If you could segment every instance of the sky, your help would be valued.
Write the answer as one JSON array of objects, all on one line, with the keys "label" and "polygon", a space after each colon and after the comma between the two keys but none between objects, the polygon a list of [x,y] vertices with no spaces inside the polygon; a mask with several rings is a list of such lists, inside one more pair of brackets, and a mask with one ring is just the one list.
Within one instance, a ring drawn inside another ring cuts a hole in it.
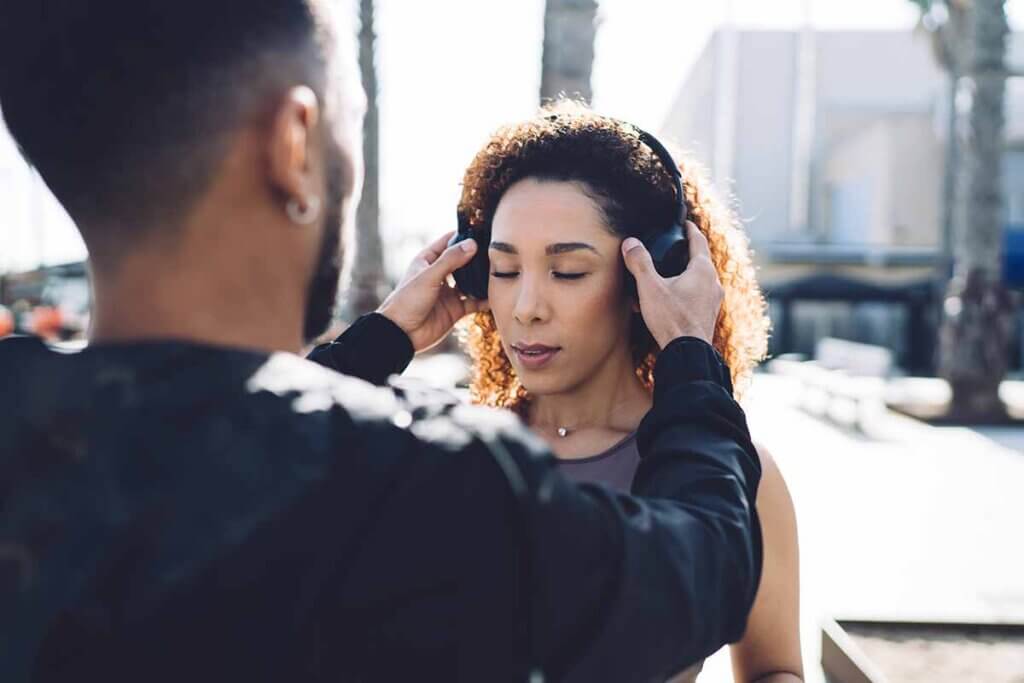
[{"label": "sky", "polygon": [[[430,237],[454,228],[454,215],[462,173],[478,148],[498,125],[530,116],[538,104],[544,0],[446,0],[430,3],[413,0],[377,0],[379,102],[381,122],[381,228],[388,252],[388,268],[395,274]],[[729,16],[742,28],[795,28],[807,20],[820,29],[912,29],[917,19],[917,8],[908,0],[600,0],[593,79],[594,109],[658,132],[688,70],[716,28]],[[85,258],[86,252],[70,220],[38,179],[23,165],[5,131],[0,130],[0,272]],[[1011,26],[1024,26],[1024,0],[1009,0]],[[354,8],[356,0],[337,0]]]}]

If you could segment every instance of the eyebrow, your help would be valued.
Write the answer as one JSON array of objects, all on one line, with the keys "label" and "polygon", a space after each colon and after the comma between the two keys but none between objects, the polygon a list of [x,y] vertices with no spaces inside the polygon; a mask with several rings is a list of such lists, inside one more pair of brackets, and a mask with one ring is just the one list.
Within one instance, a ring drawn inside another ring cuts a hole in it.
[{"label": "eyebrow", "polygon": [[[545,249],[545,253],[549,255],[556,255],[581,250],[588,250],[594,252],[595,254],[599,253],[596,248],[589,244],[581,242],[568,242],[566,243],[556,243],[548,245]],[[518,254],[518,250],[513,245],[502,242],[491,242],[489,248],[498,251],[511,254]]]}]

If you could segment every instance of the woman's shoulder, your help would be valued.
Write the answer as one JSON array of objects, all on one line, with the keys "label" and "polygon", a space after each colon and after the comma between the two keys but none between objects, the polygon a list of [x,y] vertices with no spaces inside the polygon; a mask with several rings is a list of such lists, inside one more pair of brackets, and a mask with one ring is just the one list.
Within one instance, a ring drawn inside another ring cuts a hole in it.
[{"label": "woman's shoulder", "polygon": [[767,471],[769,469],[777,470],[777,465],[774,457],[770,451],[763,442],[754,440],[753,443],[760,459],[763,471]]},{"label": "woman's shoulder", "polygon": [[784,485],[785,483],[776,460],[771,451],[761,442],[755,440],[753,443],[761,464],[762,474],[762,485],[767,478],[774,481],[781,480]]},{"label": "woman's shoulder", "polygon": [[761,482],[757,494],[757,507],[762,519],[762,523],[791,524],[795,526],[795,513],[793,500],[789,488],[781,470],[775,458],[763,444],[755,441],[755,447],[760,459],[762,470]]}]

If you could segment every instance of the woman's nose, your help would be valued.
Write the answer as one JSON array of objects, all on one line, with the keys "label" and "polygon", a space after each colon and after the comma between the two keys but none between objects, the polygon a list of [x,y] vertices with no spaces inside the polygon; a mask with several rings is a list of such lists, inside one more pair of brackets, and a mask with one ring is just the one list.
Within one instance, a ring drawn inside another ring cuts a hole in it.
[{"label": "woman's nose", "polygon": [[518,323],[525,325],[542,321],[547,317],[547,307],[544,302],[542,287],[536,282],[524,277],[518,290],[513,313]]}]

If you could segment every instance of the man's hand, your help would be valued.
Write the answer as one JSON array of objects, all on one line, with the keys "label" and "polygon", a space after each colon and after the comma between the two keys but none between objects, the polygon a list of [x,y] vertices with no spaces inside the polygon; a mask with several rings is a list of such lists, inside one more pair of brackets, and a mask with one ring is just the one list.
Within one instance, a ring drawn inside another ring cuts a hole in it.
[{"label": "man's hand", "polygon": [[416,352],[431,348],[443,339],[458,320],[468,314],[488,309],[487,302],[465,297],[447,283],[447,278],[453,271],[469,262],[478,248],[475,240],[466,240],[451,247],[446,246],[453,233],[449,232],[435,241],[417,255],[395,290],[384,301],[377,312],[387,317],[408,335]]},{"label": "man's hand", "polygon": [[674,339],[684,336],[696,337],[711,344],[724,292],[712,261],[706,238],[692,222],[686,222],[686,228],[689,242],[690,256],[686,270],[676,277],[662,278],[657,272],[649,253],[639,240],[630,237],[623,241],[622,250],[626,266],[636,279],[640,308],[643,319],[659,346],[663,348]]}]

